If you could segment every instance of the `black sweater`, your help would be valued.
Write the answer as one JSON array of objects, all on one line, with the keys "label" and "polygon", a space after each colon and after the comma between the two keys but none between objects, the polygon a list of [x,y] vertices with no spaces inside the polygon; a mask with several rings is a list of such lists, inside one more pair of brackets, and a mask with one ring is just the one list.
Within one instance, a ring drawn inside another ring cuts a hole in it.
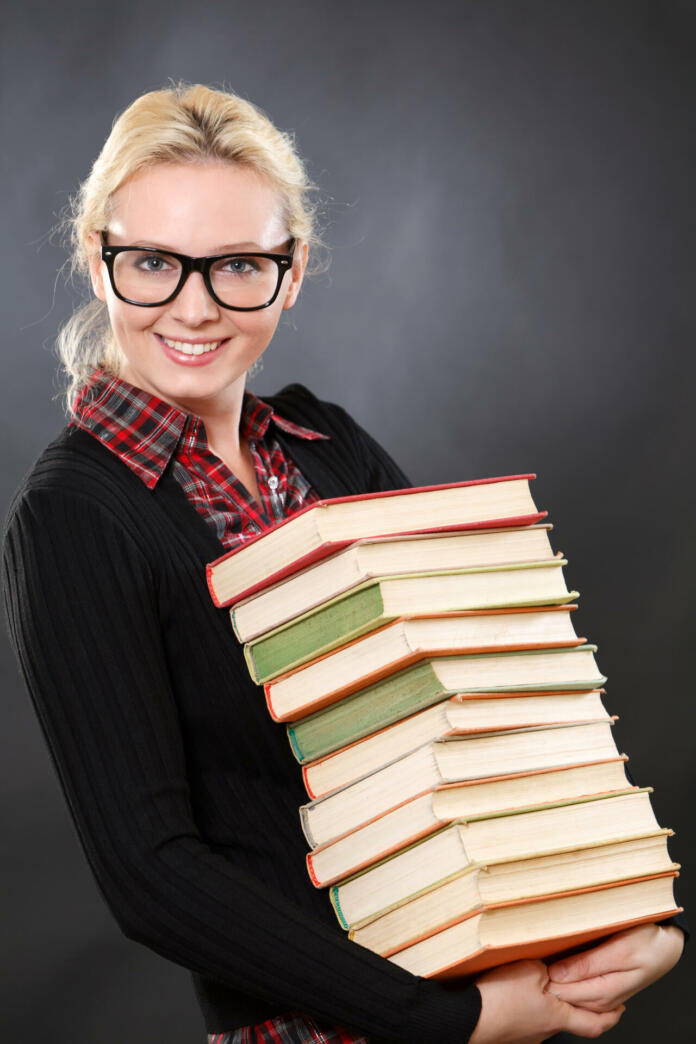
[{"label": "black sweater", "polygon": [[[479,991],[472,985],[454,991],[414,976],[348,940],[338,926],[325,891],[315,891],[308,878],[297,807],[307,799],[283,727],[270,720],[261,691],[251,681],[226,610],[215,608],[205,583],[205,565],[225,550],[168,470],[152,491],[92,434],[66,427],[39,458],[17,491],[7,519],[4,548],[5,600],[11,638],[87,858],[103,895],[125,935],[192,971],[208,1033],[222,1032],[294,1010],[361,1031],[374,1040],[462,1044],[472,1032],[480,1011]],[[293,385],[267,400],[284,417],[330,435],[332,439],[308,442],[277,430],[277,438],[322,498],[408,486],[409,482],[386,453],[341,408],[321,402],[301,386]]]}]

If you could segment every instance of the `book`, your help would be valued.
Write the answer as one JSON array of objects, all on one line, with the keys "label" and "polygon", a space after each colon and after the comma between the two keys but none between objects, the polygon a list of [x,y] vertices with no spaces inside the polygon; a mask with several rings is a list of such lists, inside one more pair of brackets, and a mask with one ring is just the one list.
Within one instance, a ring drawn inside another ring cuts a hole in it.
[{"label": "book", "polygon": [[482,530],[465,530],[434,535],[413,534],[397,538],[380,537],[361,540],[319,562],[261,590],[257,594],[239,601],[229,610],[234,631],[241,642],[248,642],[373,578],[406,573],[451,571],[491,565],[552,560],[562,555],[553,553],[549,539],[550,523],[531,526]]},{"label": "book", "polygon": [[299,811],[304,835],[312,847],[323,845],[428,790],[443,783],[530,772],[537,769],[566,766],[617,757],[618,753],[612,734],[612,719],[595,722],[526,729],[462,737],[453,736],[429,742],[350,785],[302,806]]},{"label": "book", "polygon": [[285,642],[280,647],[271,643],[285,635],[282,631],[245,647],[245,655],[252,678],[259,684],[318,661],[312,673],[340,677],[342,685],[369,675],[375,680],[429,655],[454,654],[458,652],[481,652],[584,643],[585,639],[577,637],[570,616],[576,605],[545,605],[512,609],[456,610],[439,615],[421,613],[381,624],[344,644],[343,639],[307,649]]},{"label": "book", "polygon": [[[593,658],[589,663],[587,658],[597,647],[586,645],[568,650],[559,650],[562,657],[554,666],[553,674],[560,678],[558,683],[543,677],[538,681],[515,681],[514,685],[502,686],[492,689],[469,689],[461,684],[450,689],[446,686],[457,679],[451,677],[451,668],[445,671],[446,679],[438,669],[447,661],[425,661],[336,703],[288,726],[288,738],[297,759],[301,762],[312,761],[365,737],[387,726],[449,697],[457,695],[464,699],[510,695],[515,691],[520,695],[541,695],[561,690],[582,691],[601,687],[606,680],[598,671]],[[568,660],[579,654],[583,657],[579,660]],[[534,673],[531,668],[525,678]]]},{"label": "book", "polygon": [[303,781],[309,797],[315,799],[354,782],[427,742],[448,735],[519,728],[529,726],[597,720],[606,713],[602,701],[603,690],[596,689],[583,692],[553,692],[532,696],[522,693],[495,693],[492,698],[468,698],[458,695],[442,701],[322,758],[302,766]]},{"label": "book", "polygon": [[520,959],[548,957],[638,924],[668,918],[680,911],[674,902],[673,883],[676,872],[663,875],[596,887],[571,894],[566,893],[541,899],[484,908],[467,918],[391,955],[391,962],[418,976],[452,979],[480,972],[487,968]]},{"label": "book", "polygon": [[509,810],[530,810],[562,803],[569,803],[592,796],[633,790],[624,770],[625,757],[614,759],[494,777],[440,785],[405,802],[307,854],[307,865],[311,877],[320,887],[333,884],[360,871],[457,819],[469,821],[480,816],[501,815]]},{"label": "book", "polygon": [[372,580],[246,645],[245,654],[250,671],[255,680],[272,677],[345,644],[400,617],[444,614],[465,610],[503,609],[507,607],[548,606],[570,602],[578,593],[568,591],[563,576],[564,558],[547,561],[428,574],[408,575]]},{"label": "book", "polygon": [[276,525],[228,552],[206,566],[207,583],[215,605],[221,607],[245,597],[362,538],[422,532],[530,524],[541,521],[547,513],[538,511],[531,496],[529,481],[534,475],[521,475],[328,499],[312,503]]},{"label": "book", "polygon": [[650,803],[650,789],[641,789],[630,794],[610,795],[558,807],[480,819],[469,822],[455,822],[351,878],[331,887],[329,894],[339,921],[346,928],[376,915],[387,906],[404,901],[474,863],[486,864],[507,859],[531,858],[562,851],[570,851],[590,845],[628,840],[654,833],[659,827]]},{"label": "book", "polygon": [[593,846],[531,859],[470,866],[442,883],[399,905],[389,907],[375,917],[350,929],[349,938],[375,952],[386,957],[455,922],[483,907],[549,895],[560,891],[574,891],[636,878],[674,873],[681,868],[669,856],[667,843],[671,831],[661,830],[654,834],[628,841]]},{"label": "book", "polygon": [[[315,711],[325,711],[321,726],[326,737],[326,723],[330,722],[329,732],[335,749],[447,696],[462,692],[493,692],[497,690],[589,689],[602,687],[606,679],[600,675],[594,657],[596,646],[586,645],[479,655],[446,656],[424,660],[356,692],[354,686],[323,689],[299,684],[293,674],[265,686],[266,700],[271,716],[278,721],[295,721]],[[290,742],[297,742],[298,728],[295,724]]]}]

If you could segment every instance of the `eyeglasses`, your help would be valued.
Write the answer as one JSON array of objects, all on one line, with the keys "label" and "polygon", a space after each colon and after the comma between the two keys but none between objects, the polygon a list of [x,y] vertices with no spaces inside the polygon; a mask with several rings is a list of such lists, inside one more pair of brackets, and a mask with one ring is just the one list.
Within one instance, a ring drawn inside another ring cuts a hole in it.
[{"label": "eyeglasses", "polygon": [[124,302],[144,307],[157,307],[171,302],[179,293],[191,272],[200,272],[210,295],[217,304],[226,309],[245,311],[259,310],[269,306],[276,300],[284,275],[291,269],[296,240],[289,240],[290,253],[255,253],[247,252],[199,257],[141,247],[107,245],[102,232],[101,258],[106,264],[114,294]]}]

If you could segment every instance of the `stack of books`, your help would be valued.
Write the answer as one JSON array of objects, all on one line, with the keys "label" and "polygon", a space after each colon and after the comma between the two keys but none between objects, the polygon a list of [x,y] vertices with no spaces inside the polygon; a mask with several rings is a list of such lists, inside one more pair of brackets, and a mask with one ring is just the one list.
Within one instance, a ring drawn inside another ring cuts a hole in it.
[{"label": "stack of books", "polygon": [[353,940],[417,974],[443,978],[464,975],[523,956],[548,956],[633,924],[674,915],[673,880],[678,870],[651,807],[648,789],[631,785],[613,737],[613,721],[602,701],[604,681],[595,661],[596,648],[574,632],[575,591],[568,590],[563,575],[564,557],[552,550],[545,512],[537,511],[526,475],[319,501],[207,566],[208,585],[216,605],[228,607],[254,681],[263,686],[270,715],[285,724],[310,800],[298,811],[309,846],[308,871],[316,887],[327,887],[336,915]]}]

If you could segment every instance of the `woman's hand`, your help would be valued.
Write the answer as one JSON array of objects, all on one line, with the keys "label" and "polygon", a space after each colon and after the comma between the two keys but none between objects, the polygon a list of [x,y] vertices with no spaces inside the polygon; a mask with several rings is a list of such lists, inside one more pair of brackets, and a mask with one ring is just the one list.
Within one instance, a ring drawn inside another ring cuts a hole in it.
[{"label": "woman's hand", "polygon": [[678,961],[684,945],[684,934],[678,927],[647,924],[618,933],[598,946],[550,965],[548,971],[550,982],[546,990],[559,999],[575,1006],[594,1012],[610,1011],[669,971]]},{"label": "woman's hand", "polygon": [[596,1038],[617,1024],[625,1008],[618,1003],[613,1010],[598,1012],[575,1007],[547,991],[549,980],[548,969],[542,961],[526,960],[502,966],[478,977],[476,983],[482,998],[481,1014],[474,1032],[469,1039],[469,1044],[538,1044],[561,1031],[566,1031],[581,1037]]}]

